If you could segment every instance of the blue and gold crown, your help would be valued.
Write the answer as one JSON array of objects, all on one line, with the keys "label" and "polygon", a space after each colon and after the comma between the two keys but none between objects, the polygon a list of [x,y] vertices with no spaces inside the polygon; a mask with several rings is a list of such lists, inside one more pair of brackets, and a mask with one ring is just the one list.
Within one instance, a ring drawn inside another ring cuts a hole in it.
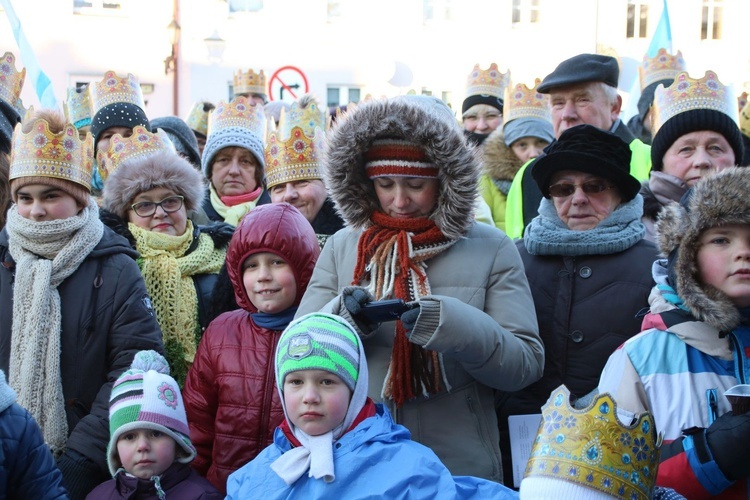
[{"label": "blue and gold crown", "polygon": [[247,97],[240,96],[234,98],[230,102],[220,101],[217,105],[215,109],[211,111],[208,120],[208,135],[210,135],[231,127],[239,127],[247,129],[265,142],[267,127],[267,119],[262,105],[253,102]]},{"label": "blue and gold crown", "polygon": [[[17,123],[13,136],[9,179],[34,176],[51,177],[74,182],[83,186],[88,190],[91,188],[93,161],[93,139],[89,133],[82,140],[75,126],[69,123],[57,134],[50,131],[49,124],[44,118],[36,118],[27,123]],[[24,127],[29,132],[23,132]],[[33,107],[29,110],[33,114]]]},{"label": "blue and gold crown", "polygon": [[649,58],[648,54],[644,55],[643,61],[639,68],[639,73],[640,85],[641,91],[651,84],[663,80],[673,80],[679,73],[687,70],[681,51],[679,51],[674,55],[669,54],[664,48],[660,48],[657,53],[653,58]]},{"label": "blue and gold crown", "polygon": [[140,85],[136,77],[130,73],[123,77],[110,70],[106,72],[102,80],[94,83],[90,87],[92,107],[92,114],[94,115],[105,106],[115,103],[128,103],[133,104],[145,110],[145,105]]},{"label": "blue and gold crown", "polygon": [[134,158],[145,158],[164,150],[177,153],[175,147],[164,130],[158,129],[156,133],[149,132],[145,127],[139,125],[134,127],[132,135],[126,138],[119,134],[115,134],[111,137],[107,151],[99,149],[96,155],[98,171],[103,181],[117,169],[124,161]]},{"label": "blue and gold crown", "polygon": [[586,408],[576,409],[570,406],[570,394],[565,386],[561,386],[552,392],[548,401],[542,409],[542,420],[525,471],[524,478],[537,478],[565,481],[604,493],[616,498],[637,499],[649,499],[656,480],[661,440],[657,435],[653,419],[648,413],[640,414],[632,425],[622,425],[616,415],[616,403],[608,393],[599,394]]},{"label": "blue and gold crown", "polygon": [[266,95],[266,78],[262,69],[259,73],[254,73],[253,69],[249,69],[246,73],[239,69],[234,75],[233,82],[233,92],[235,97],[240,96],[246,96],[250,94],[259,94]]},{"label": "blue and gold crown", "polygon": [[325,143],[325,133],[327,121],[327,113],[320,109],[316,101],[311,96],[303,96],[299,101],[292,104],[289,110],[282,110],[277,130],[269,132],[267,145],[265,149],[267,186],[270,188],[278,184],[305,179],[321,179],[322,175],[320,169],[320,155]]},{"label": "blue and gold crown", "polygon": [[80,87],[69,87],[67,90],[67,99],[64,105],[65,118],[78,129],[91,125],[93,115],[91,97],[88,84]]},{"label": "blue and gold crown", "polygon": [[697,79],[690,78],[686,72],[679,73],[670,86],[666,88],[662,85],[658,86],[655,92],[654,103],[652,109],[653,116],[652,121],[652,135],[656,135],[661,126],[674,116],[687,111],[702,109],[717,111],[728,115],[734,122],[738,124],[738,114],[736,97],[731,93],[729,88],[720,82],[715,72],[708,70],[703,78]]},{"label": "blue and gold crown", "polygon": [[192,130],[205,136],[208,136],[208,118],[211,111],[205,111],[206,103],[204,102],[196,102],[193,106],[186,120],[188,127]]}]

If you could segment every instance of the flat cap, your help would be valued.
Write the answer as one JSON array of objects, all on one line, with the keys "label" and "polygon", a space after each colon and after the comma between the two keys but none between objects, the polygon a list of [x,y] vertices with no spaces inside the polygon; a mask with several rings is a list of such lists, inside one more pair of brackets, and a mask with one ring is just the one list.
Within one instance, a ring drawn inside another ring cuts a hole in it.
[{"label": "flat cap", "polygon": [[577,55],[560,63],[553,72],[546,76],[537,89],[541,93],[549,93],[552,88],[586,82],[603,82],[609,86],[617,88],[619,76],[619,67],[616,59],[610,56],[586,53]]}]

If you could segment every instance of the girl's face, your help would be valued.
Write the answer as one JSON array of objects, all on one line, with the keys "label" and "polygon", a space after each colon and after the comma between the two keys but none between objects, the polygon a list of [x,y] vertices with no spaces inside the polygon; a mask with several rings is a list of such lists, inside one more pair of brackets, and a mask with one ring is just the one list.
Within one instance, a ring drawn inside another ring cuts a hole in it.
[{"label": "girl's face", "polygon": [[407,177],[393,176],[395,177],[378,177],[373,180],[376,193],[382,210],[386,215],[396,218],[408,218],[427,217],[432,213],[437,203],[439,191],[439,181],[435,178]]},{"label": "girl's face", "polygon": [[159,476],[171,466],[176,457],[177,445],[173,438],[163,432],[152,429],[137,429],[123,433],[117,440],[117,452],[123,467],[127,472],[139,478],[147,480],[154,476]]},{"label": "girl's face", "polygon": [[20,216],[38,222],[65,219],[75,216],[85,207],[66,191],[56,187],[44,184],[29,184],[17,190],[16,195],[16,203]]},{"label": "girl's face", "polygon": [[261,313],[279,313],[294,305],[297,293],[297,285],[292,267],[279,255],[269,252],[262,252],[248,256],[243,265],[243,282],[248,299]]}]

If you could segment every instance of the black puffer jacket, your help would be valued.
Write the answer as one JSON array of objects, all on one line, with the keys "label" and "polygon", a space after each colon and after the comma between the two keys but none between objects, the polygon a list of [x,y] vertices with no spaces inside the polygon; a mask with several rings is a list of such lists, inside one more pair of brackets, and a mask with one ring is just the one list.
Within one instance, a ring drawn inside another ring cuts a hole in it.
[{"label": "black puffer jacket", "polygon": [[[62,325],[61,371],[69,434],[67,448],[76,452],[98,466],[103,481],[109,477],[106,459],[106,449],[109,438],[109,398],[112,384],[130,365],[136,352],[151,349],[163,353],[161,332],[154,316],[144,283],[135,260],[137,254],[125,239],[105,227],[102,239],[74,273],[58,287],[61,299]],[[8,373],[11,353],[13,287],[16,266],[9,252],[7,230],[0,231],[0,347],[0,368]]]}]

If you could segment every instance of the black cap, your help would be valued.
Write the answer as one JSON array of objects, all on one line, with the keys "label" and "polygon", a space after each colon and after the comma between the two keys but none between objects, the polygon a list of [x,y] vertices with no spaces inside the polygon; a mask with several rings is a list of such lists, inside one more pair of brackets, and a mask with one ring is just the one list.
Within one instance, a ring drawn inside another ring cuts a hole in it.
[{"label": "black cap", "polygon": [[192,165],[200,170],[201,166],[201,157],[198,148],[198,143],[195,133],[189,127],[185,121],[178,117],[174,116],[158,117],[150,121],[151,129],[155,131],[160,128],[166,132],[174,144],[177,151],[187,158]]},{"label": "black cap", "polygon": [[553,72],[546,76],[537,89],[541,93],[549,93],[552,88],[586,82],[602,82],[612,87],[617,88],[619,76],[619,67],[616,59],[610,56],[595,54],[579,54],[560,63]]},{"label": "black cap", "polygon": [[587,124],[583,124],[565,130],[557,140],[545,148],[545,153],[536,159],[532,168],[532,176],[545,197],[550,198],[549,187],[553,174],[559,171],[568,170],[590,173],[611,181],[618,189],[623,201],[631,201],[638,193],[641,186],[639,181],[630,174],[631,151],[629,145],[614,134]]},{"label": "black cap", "polygon": [[144,111],[138,106],[134,104],[125,102],[117,102],[105,106],[95,113],[91,125],[91,132],[94,137],[94,146],[95,150],[101,134],[109,128],[118,126],[132,129],[139,124],[151,132],[149,121]]}]

